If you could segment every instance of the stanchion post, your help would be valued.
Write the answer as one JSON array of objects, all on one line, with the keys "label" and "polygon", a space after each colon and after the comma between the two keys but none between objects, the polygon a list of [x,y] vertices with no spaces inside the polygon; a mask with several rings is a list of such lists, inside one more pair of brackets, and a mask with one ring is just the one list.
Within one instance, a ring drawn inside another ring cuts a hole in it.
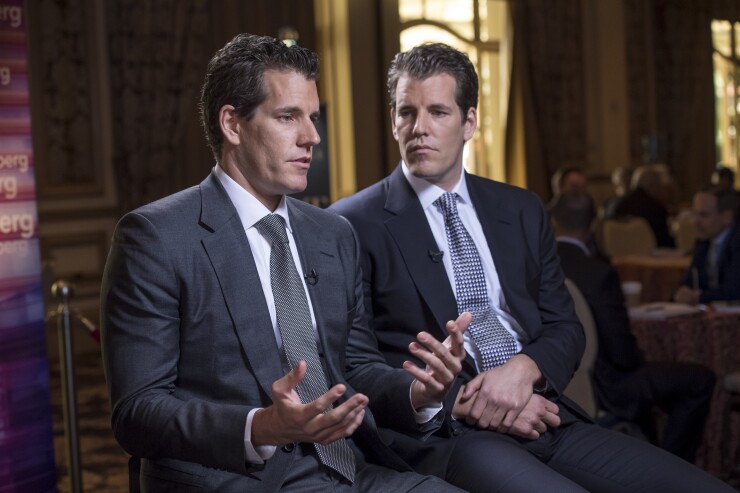
[{"label": "stanchion post", "polygon": [[57,280],[51,287],[51,294],[59,300],[60,306],[57,317],[58,325],[60,360],[60,370],[62,386],[62,397],[67,445],[67,458],[70,482],[70,493],[82,493],[82,484],[80,468],[79,445],[79,439],[77,425],[75,379],[73,360],[73,343],[71,329],[70,299],[73,293],[72,285],[63,280]]}]

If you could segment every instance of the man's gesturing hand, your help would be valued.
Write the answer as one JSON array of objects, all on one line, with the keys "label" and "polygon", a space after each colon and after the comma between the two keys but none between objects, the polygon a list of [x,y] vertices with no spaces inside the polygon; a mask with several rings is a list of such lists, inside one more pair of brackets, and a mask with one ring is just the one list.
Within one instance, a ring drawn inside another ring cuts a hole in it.
[{"label": "man's gesturing hand", "polygon": [[409,352],[425,363],[426,368],[422,369],[409,361],[405,361],[403,365],[404,369],[415,378],[411,387],[411,401],[415,409],[439,403],[445,398],[462,367],[461,363],[465,357],[463,332],[467,329],[472,317],[471,313],[465,312],[454,321],[449,321],[446,326],[449,336],[442,342],[437,341],[432,335],[426,332],[422,332],[417,335],[417,342],[412,342],[409,346]]},{"label": "man's gesturing hand", "polygon": [[252,444],[256,446],[263,445],[279,445],[287,443],[298,442],[327,444],[339,439],[352,435],[363,419],[368,400],[365,395],[356,394],[340,405],[324,413],[329,406],[337,401],[346,391],[344,385],[336,385],[314,401],[305,404],[301,403],[295,388],[304,378],[306,371],[306,363],[302,361],[286,375],[273,383],[272,388],[273,404],[255,413],[252,423]]}]

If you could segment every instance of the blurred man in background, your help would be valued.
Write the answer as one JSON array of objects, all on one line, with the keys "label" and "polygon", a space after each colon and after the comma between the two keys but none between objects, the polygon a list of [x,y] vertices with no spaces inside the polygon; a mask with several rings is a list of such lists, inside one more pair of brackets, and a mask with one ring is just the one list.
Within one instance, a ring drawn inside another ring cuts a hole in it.
[{"label": "blurred man in background", "polygon": [[719,300],[740,300],[740,229],[737,224],[738,195],[734,190],[712,186],[699,192],[694,196],[692,209],[697,240],[691,265],[685,275],[680,287],[674,295],[675,301],[689,304],[706,303]]},{"label": "blurred man in background", "polygon": [[668,217],[668,206],[671,202],[673,190],[673,181],[665,166],[656,164],[638,167],[633,174],[631,190],[622,197],[614,206],[612,214],[604,217],[609,219],[632,216],[644,218],[648,223],[655,236],[657,247],[675,248],[675,241],[669,230]]},{"label": "blurred man in background", "polygon": [[[709,368],[697,364],[668,362],[645,362],[630,327],[619,277],[615,269],[608,263],[590,254],[586,246],[591,236],[591,227],[595,217],[593,201],[587,194],[567,193],[560,196],[550,211],[562,269],[566,277],[572,280],[583,294],[591,310],[598,334],[598,354],[594,367],[593,378],[600,407],[615,417],[636,423],[654,443],[692,463],[700,443],[716,378]],[[652,412],[656,405],[669,414],[662,432],[656,433]]]}]

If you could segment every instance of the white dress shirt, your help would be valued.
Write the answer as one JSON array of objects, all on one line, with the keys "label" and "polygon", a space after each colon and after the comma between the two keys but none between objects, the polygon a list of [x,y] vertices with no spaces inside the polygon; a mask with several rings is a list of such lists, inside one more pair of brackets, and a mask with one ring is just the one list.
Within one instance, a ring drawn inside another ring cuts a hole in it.
[{"label": "white dress shirt", "polygon": [[[215,168],[215,173],[229,196],[236,209],[245,231],[253,257],[271,320],[274,333],[281,357],[281,362],[284,370],[288,371],[289,367],[282,348],[282,341],[277,322],[275,304],[271,286],[270,265],[271,244],[255,226],[261,219],[271,213],[258,199],[248,192],[225,173],[218,164]],[[247,462],[259,464],[272,457],[276,449],[275,445],[266,445],[254,447],[251,442],[251,429],[254,415],[260,408],[255,408],[248,413],[244,436],[244,440]],[[273,213],[279,214],[285,221],[290,248],[298,273],[303,272],[292,231],[284,196]],[[308,305],[311,315],[313,328],[316,332],[316,321],[310,301]],[[303,276],[299,276],[303,284],[307,299],[310,300]]]},{"label": "white dress shirt", "polygon": [[[519,324],[510,313],[501,286],[495,265],[486,239],[476,212],[471,200],[463,171],[458,182],[451,191],[458,194],[459,198],[457,203],[460,219],[476,245],[481,261],[486,280],[486,286],[490,305],[506,330],[512,334],[516,342],[518,353],[522,347],[522,339],[519,332],[523,332]],[[446,191],[423,179],[414,177],[402,161],[402,170],[407,180],[416,193],[427,219],[438,247],[444,252],[442,259],[448,277],[457,297],[454,273],[451,256],[449,251],[442,210],[433,203]],[[482,368],[482,360],[478,348],[467,330],[464,334],[465,349],[475,360],[478,371]]]}]

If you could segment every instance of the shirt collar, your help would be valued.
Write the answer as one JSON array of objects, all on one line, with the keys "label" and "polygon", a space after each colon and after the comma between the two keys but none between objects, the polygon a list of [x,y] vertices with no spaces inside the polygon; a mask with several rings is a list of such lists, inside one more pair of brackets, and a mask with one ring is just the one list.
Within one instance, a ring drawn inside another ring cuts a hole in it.
[{"label": "shirt collar", "polygon": [[573,237],[565,236],[558,236],[555,241],[571,244],[576,246],[580,248],[586,256],[591,256],[591,253],[585,243]]},{"label": "shirt collar", "polygon": [[[402,160],[402,170],[404,175],[418,197],[422,207],[425,210],[432,205],[442,195],[447,192],[440,187],[427,181],[427,180],[414,176]],[[470,196],[465,178],[466,173],[464,169],[458,181],[450,192],[457,193],[460,198],[460,202],[467,204],[472,204]]]},{"label": "shirt collar", "polygon": [[[245,229],[246,230],[252,227],[267,215],[273,212],[266,207],[253,195],[241,186],[234,180],[222,169],[220,165],[215,165],[215,171],[216,175],[235,207]],[[274,212],[283,217],[288,230],[292,233],[285,196],[283,196]]]}]

